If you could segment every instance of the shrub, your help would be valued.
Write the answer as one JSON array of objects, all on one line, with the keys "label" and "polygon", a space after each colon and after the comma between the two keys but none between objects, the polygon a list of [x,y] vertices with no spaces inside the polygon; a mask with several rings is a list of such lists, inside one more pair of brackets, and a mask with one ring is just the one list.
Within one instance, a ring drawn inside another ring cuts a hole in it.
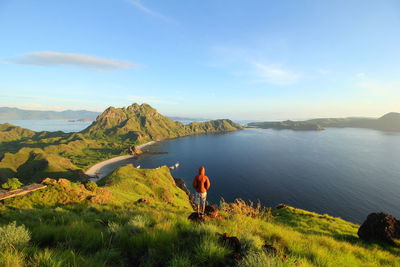
[{"label": "shrub", "polygon": [[96,182],[90,181],[85,184],[85,188],[90,191],[94,192],[98,186]]},{"label": "shrub", "polygon": [[3,189],[14,190],[18,189],[19,188],[23,185],[18,179],[19,178],[10,178],[6,181],[8,182],[3,183],[2,186]]},{"label": "shrub", "polygon": [[128,225],[131,229],[134,232],[138,232],[142,230],[147,226],[150,225],[150,220],[146,217],[142,215],[137,215],[135,216],[129,220]]},{"label": "shrub", "polygon": [[21,247],[22,246],[27,244],[30,240],[30,232],[26,229],[24,225],[18,226],[17,226],[15,221],[7,225],[3,226],[0,227],[0,249]]}]

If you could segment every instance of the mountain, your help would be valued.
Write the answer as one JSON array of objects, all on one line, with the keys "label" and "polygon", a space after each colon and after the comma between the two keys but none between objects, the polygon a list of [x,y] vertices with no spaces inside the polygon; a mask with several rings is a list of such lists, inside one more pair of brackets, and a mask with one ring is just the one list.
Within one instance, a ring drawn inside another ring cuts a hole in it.
[{"label": "mountain", "polygon": [[210,133],[225,132],[243,129],[241,125],[235,123],[230,120],[216,120],[205,122],[193,122],[187,125],[175,121],[158,113],[157,110],[146,104],[139,105],[135,103],[125,108],[119,108],[109,107],[100,115],[96,119],[89,127],[81,132],[89,137],[106,139],[125,140],[136,143],[143,143],[147,141],[159,140],[189,135]]},{"label": "mountain", "polygon": [[99,112],[95,112],[84,110],[79,110],[73,111],[75,110],[55,111],[47,111],[29,110],[25,110],[17,108],[4,107],[0,107],[0,120],[52,120],[59,119],[63,120],[82,119],[93,119],[100,114]]},{"label": "mountain", "polygon": [[366,128],[379,130],[386,131],[400,131],[400,113],[392,112],[386,114],[379,118],[327,118],[307,120],[306,122],[310,123],[317,124],[323,127],[343,127],[362,128]]}]

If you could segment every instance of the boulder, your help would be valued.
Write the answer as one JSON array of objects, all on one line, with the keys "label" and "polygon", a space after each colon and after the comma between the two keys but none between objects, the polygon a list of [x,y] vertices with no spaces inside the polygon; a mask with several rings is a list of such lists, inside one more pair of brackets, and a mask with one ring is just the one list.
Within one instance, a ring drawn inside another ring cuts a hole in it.
[{"label": "boulder", "polygon": [[150,203],[150,201],[148,199],[144,198],[140,198],[135,202],[138,203]]},{"label": "boulder", "polygon": [[269,244],[265,244],[264,246],[263,244],[263,249],[266,254],[279,257],[282,261],[286,260],[286,256],[280,253],[278,249],[274,246]]},{"label": "boulder", "polygon": [[213,205],[207,205],[205,208],[205,215],[211,218],[217,218],[218,216],[218,210],[217,206]]},{"label": "boulder", "polygon": [[139,155],[143,153],[143,151],[139,148],[135,146],[131,146],[129,149],[131,155]]},{"label": "boulder", "polygon": [[286,205],[281,203],[282,204],[278,204],[275,208],[277,209],[281,209],[287,207]]},{"label": "boulder", "polygon": [[197,212],[194,212],[190,214],[188,218],[190,220],[194,222],[205,222],[205,218],[204,217],[199,215]]},{"label": "boulder", "polygon": [[392,244],[394,243],[393,238],[400,238],[400,221],[394,217],[390,215],[380,212],[382,213],[371,213],[360,227],[357,234],[358,234],[359,238],[366,240],[371,240],[382,241],[387,242]]},{"label": "boulder", "polygon": [[276,247],[272,245],[269,244],[265,244],[263,247],[264,250],[267,254],[278,255],[278,251]]},{"label": "boulder", "polygon": [[220,243],[222,243],[233,249],[234,253],[234,254],[239,253],[240,255],[241,249],[241,244],[238,238],[234,236],[230,237],[227,233],[219,234],[221,233],[217,233],[215,234],[219,235],[219,239]]},{"label": "boulder", "polygon": [[46,178],[40,183],[47,185],[55,185],[57,182],[55,179],[47,178]]},{"label": "boulder", "polygon": [[58,179],[58,184],[66,186],[69,186],[71,184],[69,180],[63,178],[59,178],[61,179]]}]

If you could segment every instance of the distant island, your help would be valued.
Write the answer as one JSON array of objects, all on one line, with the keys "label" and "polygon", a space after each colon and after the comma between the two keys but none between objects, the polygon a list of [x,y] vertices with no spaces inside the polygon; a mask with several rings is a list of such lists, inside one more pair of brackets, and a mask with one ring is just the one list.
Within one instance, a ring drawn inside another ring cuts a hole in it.
[{"label": "distant island", "polygon": [[54,111],[27,110],[17,108],[5,107],[0,107],[0,120],[94,120],[101,112],[96,112],[85,110],[76,110]]},{"label": "distant island", "polygon": [[277,122],[256,122],[250,123],[249,122],[248,127],[254,128],[273,129],[287,129],[303,131],[314,130],[325,130],[322,126],[304,121],[297,121],[285,120],[287,121]]},{"label": "distant island", "polygon": [[325,118],[313,119],[302,121],[290,121],[290,120],[279,122],[258,122],[250,123],[246,126],[253,128],[278,129],[305,130],[322,130],[327,127],[335,127],[342,128],[346,127],[353,128],[365,128],[386,131],[400,132],[400,113],[392,112],[386,114],[379,118],[357,118],[353,117],[347,118]]}]

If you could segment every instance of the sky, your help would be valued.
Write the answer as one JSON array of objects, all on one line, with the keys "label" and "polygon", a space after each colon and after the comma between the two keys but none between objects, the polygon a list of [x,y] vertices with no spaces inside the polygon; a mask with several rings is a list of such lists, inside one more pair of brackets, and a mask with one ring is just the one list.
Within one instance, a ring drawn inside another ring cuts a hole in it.
[{"label": "sky", "polygon": [[190,1],[174,0],[82,0],[56,1],[0,0],[0,106],[39,110],[83,109],[101,111],[110,106],[121,107],[136,103],[148,103],[165,115],[215,119],[222,118],[249,120],[273,120],[357,116],[378,117],[388,112],[400,112],[400,0],[336,0],[332,1],[308,0],[261,1],[215,0]]}]

